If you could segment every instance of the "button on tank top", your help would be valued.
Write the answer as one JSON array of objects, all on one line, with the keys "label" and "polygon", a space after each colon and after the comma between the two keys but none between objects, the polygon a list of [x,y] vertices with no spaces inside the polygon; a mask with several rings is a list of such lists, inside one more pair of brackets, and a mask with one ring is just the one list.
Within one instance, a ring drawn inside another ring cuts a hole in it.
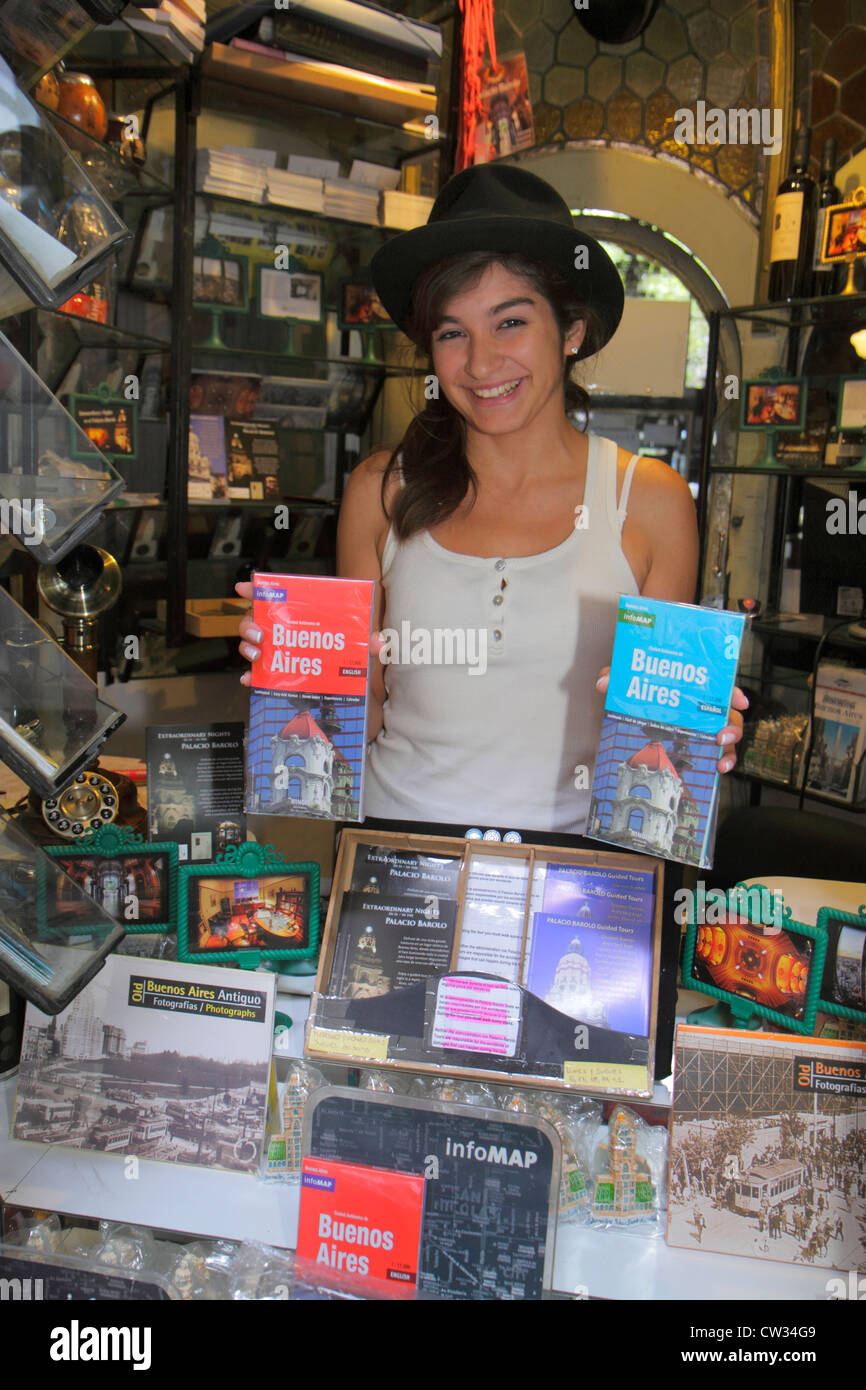
[{"label": "button on tank top", "polygon": [[610,663],[619,594],[638,595],[638,588],[620,542],[637,455],[630,459],[617,505],[617,447],[613,441],[589,435],[583,511],[566,540],[551,550],[530,556],[485,558],[448,551],[425,530],[400,543],[391,531],[383,554],[384,622],[389,638],[383,729],[369,747],[365,797],[367,814],[378,817],[584,833],[605,699],[594,686],[602,667]]}]

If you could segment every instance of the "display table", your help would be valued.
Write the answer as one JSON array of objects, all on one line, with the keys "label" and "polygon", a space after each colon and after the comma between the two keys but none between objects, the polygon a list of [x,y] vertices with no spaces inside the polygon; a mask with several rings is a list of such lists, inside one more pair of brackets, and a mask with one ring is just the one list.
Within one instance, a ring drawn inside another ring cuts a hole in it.
[{"label": "display table", "polygon": [[[298,1186],[264,1182],[243,1174],[140,1159],[134,1172],[123,1156],[19,1142],[8,1138],[16,1084],[14,1077],[0,1084],[0,1199],[13,1205],[149,1226],[158,1230],[252,1241],[293,1249],[297,1230]],[[635,1230],[594,1230],[571,1222],[558,1228],[553,1287],[562,1293],[624,1300],[811,1300],[827,1298],[833,1270],[667,1247],[663,1237],[649,1238]],[[812,924],[821,905],[854,912],[866,898],[866,885],[787,878],[750,880],[781,892],[795,919]],[[275,1008],[293,1019],[293,1028],[283,1035],[278,1057],[302,1056],[309,996],[279,992]],[[662,1109],[670,1103],[669,1085],[657,1085],[652,1104]],[[684,990],[678,1011],[683,1014],[705,999]]]},{"label": "display table", "polygon": [[[290,1184],[264,1183],[247,1175],[139,1160],[136,1176],[127,1176],[125,1157],[15,1141],[8,1138],[16,1082],[14,1077],[0,1084],[0,1198],[9,1204],[85,1217],[146,1225],[159,1230],[258,1242],[294,1249],[298,1214],[298,1186]],[[634,1231],[592,1230],[575,1223],[559,1226],[553,1279],[555,1289],[566,1294],[628,1300],[812,1300],[825,1298],[832,1271],[748,1259],[668,1248],[661,1236],[651,1239]],[[309,1001],[280,995],[277,1008],[295,1018],[283,1056],[297,1055],[303,1044],[302,1019]],[[661,1105],[667,1096],[664,1086],[657,1086],[655,1102]]]}]

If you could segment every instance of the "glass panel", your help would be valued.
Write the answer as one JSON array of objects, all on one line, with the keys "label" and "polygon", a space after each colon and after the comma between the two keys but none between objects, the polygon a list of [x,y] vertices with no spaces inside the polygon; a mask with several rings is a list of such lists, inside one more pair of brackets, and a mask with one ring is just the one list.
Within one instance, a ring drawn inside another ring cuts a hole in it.
[{"label": "glass panel", "polygon": [[[123,937],[123,930],[14,822],[0,814],[0,975],[40,1008],[52,1014],[63,1008],[95,973],[108,951]],[[45,1037],[44,1060],[51,1056],[51,1038]]]},{"label": "glass panel", "polygon": [[48,799],[64,788],[93,757],[109,733],[119,726],[125,716],[101,698],[94,683],[43,628],[36,624],[5,590],[0,589],[0,756],[30,787]]},{"label": "glass panel", "polygon": [[48,564],[56,562],[89,531],[104,506],[123,489],[123,480],[1,333],[0,336],[0,527],[14,542]]},{"label": "glass panel", "polygon": [[0,9],[0,53],[23,84],[30,85],[51,67],[86,33],[92,22],[81,6],[73,0],[39,0],[38,5],[31,0],[5,0]]},{"label": "glass panel", "polygon": [[56,307],[85,285],[129,232],[120,219],[95,189],[42,112],[17,88],[10,68],[0,58],[0,255],[5,271],[0,274],[0,314],[5,316],[29,306],[30,300],[46,307]]}]

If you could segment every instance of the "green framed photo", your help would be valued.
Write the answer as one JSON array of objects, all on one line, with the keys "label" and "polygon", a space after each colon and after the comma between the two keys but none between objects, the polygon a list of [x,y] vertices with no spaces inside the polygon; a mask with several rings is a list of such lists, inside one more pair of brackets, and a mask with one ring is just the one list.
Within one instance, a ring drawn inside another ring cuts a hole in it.
[{"label": "green framed photo", "polygon": [[341,331],[357,330],[361,331],[382,330],[398,331],[398,326],[391,318],[382,304],[371,279],[360,276],[342,278],[339,287],[338,312],[338,326]]},{"label": "green framed photo", "polygon": [[292,322],[321,323],[324,316],[324,278],[321,273],[305,270],[285,270],[267,266],[258,266],[256,272],[258,317],[279,319]]},{"label": "green framed photo", "polygon": [[838,382],[839,390],[837,409],[836,427],[840,432],[851,431],[866,431],[866,372],[856,375],[841,377]]},{"label": "green framed photo", "polygon": [[725,908],[707,910],[705,920],[699,921],[696,894],[692,897],[685,942],[682,972],[683,987],[710,995],[728,1006],[738,1027],[748,1028],[757,1015],[787,1030],[805,1034],[813,1034],[827,948],[827,935],[822,929],[795,921],[788,906],[775,911],[773,923],[763,923],[756,903],[774,901],[769,889],[752,883],[729,890]]},{"label": "green framed photo", "polygon": [[[68,407],[72,422],[70,426],[70,453],[73,458],[88,459],[102,455],[111,460],[136,460],[138,453],[138,401],[101,393],[88,395],[73,394],[69,398]],[[82,448],[80,429],[93,445],[93,451]]]},{"label": "green framed photo", "polygon": [[216,254],[208,252],[201,246],[192,256],[192,309],[220,309],[243,313],[249,302],[247,291],[247,277],[249,266],[245,256],[232,256],[227,251]]},{"label": "green framed photo", "polygon": [[181,865],[179,874],[178,959],[189,962],[224,964],[253,969],[264,961],[297,961],[316,958],[319,944],[319,864],[314,862],[287,863],[270,847],[248,842],[228,848],[214,863]]},{"label": "green framed photo", "polygon": [[229,253],[217,243],[211,246],[203,244],[195,249],[193,257],[193,307],[224,312],[244,312],[248,306],[248,279],[249,267],[247,258]]},{"label": "green framed photo", "polygon": [[128,827],[109,824],[69,844],[46,846],[46,852],[65,872],[67,880],[58,877],[53,885],[46,887],[46,910],[54,921],[61,922],[65,911],[80,913],[79,898],[70,894],[68,905],[64,902],[64,885],[70,878],[128,933],[170,933],[176,928],[178,848],[176,843],[147,841]]},{"label": "green framed photo", "polygon": [[822,907],[817,914],[818,929],[826,934],[827,948],[820,990],[819,1007],[823,1012],[866,1023],[866,905],[860,905],[857,915],[830,907]]},{"label": "green framed photo", "polygon": [[743,381],[742,388],[740,429],[745,430],[801,430],[805,427],[807,392],[806,378],[763,377]]}]

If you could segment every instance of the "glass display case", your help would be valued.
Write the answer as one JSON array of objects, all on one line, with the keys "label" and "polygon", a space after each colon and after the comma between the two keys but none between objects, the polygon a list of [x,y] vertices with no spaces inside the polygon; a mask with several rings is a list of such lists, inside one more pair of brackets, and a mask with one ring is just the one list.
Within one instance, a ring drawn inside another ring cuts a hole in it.
[{"label": "glass display case", "polygon": [[[857,499],[866,491],[866,295],[854,294],[724,310],[711,316],[706,415],[702,439],[699,513],[702,539],[702,603],[743,610],[750,614],[739,679],[752,700],[744,732],[743,770],[752,778],[752,799],[759,797],[761,782],[797,791],[806,776],[808,797],[865,810],[863,778],[853,780],[845,797],[821,788],[820,779],[806,771],[810,714],[816,718],[815,738],[823,737],[822,713],[814,706],[819,664],[830,662],[860,672],[866,664],[866,575]],[[855,760],[862,765],[865,751],[860,745]],[[851,719],[866,721],[852,706]]]}]

